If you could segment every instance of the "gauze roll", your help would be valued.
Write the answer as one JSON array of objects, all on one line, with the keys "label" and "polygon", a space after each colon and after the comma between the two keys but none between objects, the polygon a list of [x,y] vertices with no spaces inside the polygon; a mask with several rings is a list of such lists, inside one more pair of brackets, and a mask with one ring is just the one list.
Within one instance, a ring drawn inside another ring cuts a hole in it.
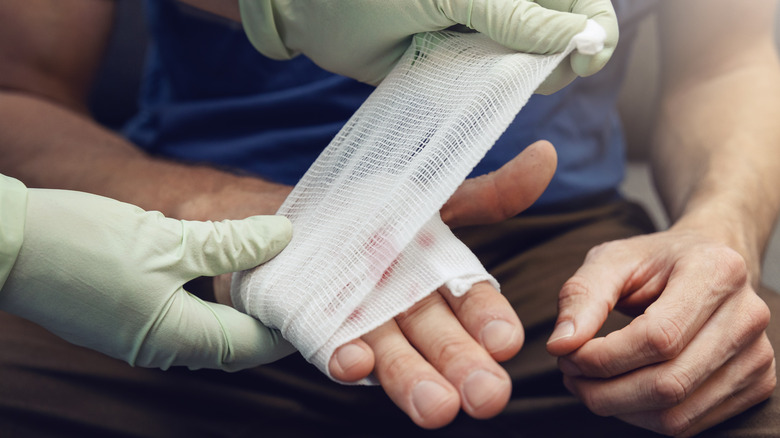
[{"label": "gauze roll", "polygon": [[[457,297],[467,292],[475,282],[488,281],[499,287],[473,254],[442,224],[438,211],[511,122],[549,73],[579,45],[593,52],[604,39],[604,30],[590,20],[585,32],[575,37],[566,52],[553,55],[532,55],[511,51],[482,35],[443,31],[418,35],[396,67],[361,106],[306,173],[277,212],[293,221],[293,238],[287,248],[274,259],[256,269],[234,274],[230,297],[237,308],[256,317],[266,325],[278,329],[305,357],[329,377],[328,362],[335,349],[388,321],[443,285]],[[370,378],[358,383],[372,383]]]}]

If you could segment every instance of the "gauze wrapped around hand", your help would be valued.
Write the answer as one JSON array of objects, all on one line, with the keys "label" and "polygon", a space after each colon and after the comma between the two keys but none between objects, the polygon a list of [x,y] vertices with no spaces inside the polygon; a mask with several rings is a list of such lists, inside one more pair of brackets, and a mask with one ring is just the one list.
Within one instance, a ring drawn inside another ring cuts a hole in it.
[{"label": "gauze wrapped around hand", "polygon": [[534,91],[576,45],[598,51],[604,35],[599,26],[591,22],[590,32],[577,36],[565,52],[549,56],[518,53],[497,44],[483,35],[444,31],[419,35],[396,67],[342,129],[300,181],[278,212],[291,219],[295,232],[289,247],[267,265],[234,276],[231,294],[234,306],[255,316],[269,326],[278,328],[305,357],[328,374],[327,363],[336,348],[381,325],[443,285],[458,297],[479,281],[490,281],[499,287],[467,247],[455,238],[439,218],[438,211],[503,132]]}]

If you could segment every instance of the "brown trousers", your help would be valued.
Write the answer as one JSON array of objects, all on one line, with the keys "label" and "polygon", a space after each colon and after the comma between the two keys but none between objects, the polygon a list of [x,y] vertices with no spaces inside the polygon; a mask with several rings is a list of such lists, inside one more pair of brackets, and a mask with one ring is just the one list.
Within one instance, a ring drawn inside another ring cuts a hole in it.
[{"label": "brown trousers", "polygon": [[[439,436],[456,437],[633,437],[656,436],[613,419],[595,416],[565,390],[554,359],[544,349],[556,317],[558,291],[567,278],[579,267],[587,251],[598,243],[653,231],[653,226],[642,208],[627,202],[618,202],[574,213],[520,217],[499,225],[459,230],[459,234],[502,284],[502,290],[519,314],[526,331],[526,344],[518,356],[504,364],[513,378],[513,397],[504,412],[492,420],[474,420],[462,414],[451,425],[431,432],[420,429],[389,401],[380,387],[353,387],[334,384],[296,354],[270,365],[234,373],[209,370],[193,371],[180,368],[165,370],[134,368],[95,352],[70,345],[33,324],[0,312],[0,436],[17,437],[86,436],[129,437],[286,437],[299,436],[382,437]],[[707,436],[780,436],[780,411],[778,397],[774,398],[703,434]],[[780,315],[780,296],[764,289],[760,292],[773,310],[773,315]],[[780,345],[778,321],[773,318],[769,332],[776,351]],[[627,319],[616,314],[608,323],[613,328],[626,323]]]}]

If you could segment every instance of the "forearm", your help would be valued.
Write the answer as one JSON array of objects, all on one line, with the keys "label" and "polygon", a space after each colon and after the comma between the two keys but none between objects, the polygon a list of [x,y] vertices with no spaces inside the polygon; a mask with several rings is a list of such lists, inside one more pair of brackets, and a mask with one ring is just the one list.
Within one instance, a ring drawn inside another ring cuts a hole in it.
[{"label": "forearm", "polygon": [[780,118],[780,72],[773,47],[768,40],[766,47],[757,47],[743,54],[743,59],[735,59],[727,72],[700,72],[700,80],[690,83],[678,83],[668,89],[662,103],[653,153],[654,173],[659,192],[677,229],[697,229],[739,251],[746,259],[754,281],[758,281],[762,254],[780,209],[780,152],[780,127],[777,123]]},{"label": "forearm", "polygon": [[[187,165],[149,156],[123,138],[100,126],[90,118],[30,94],[7,92],[0,92],[0,159],[0,172],[18,178],[31,187],[61,188],[99,194],[134,204],[148,210],[158,210],[171,217],[187,219],[221,219],[237,215],[224,208],[224,216],[205,200],[220,199],[227,203],[237,193],[276,193],[275,198],[283,199],[284,187],[253,178],[240,177],[208,167]],[[273,213],[279,202],[274,199],[267,207],[260,199],[256,208],[257,213]]]}]

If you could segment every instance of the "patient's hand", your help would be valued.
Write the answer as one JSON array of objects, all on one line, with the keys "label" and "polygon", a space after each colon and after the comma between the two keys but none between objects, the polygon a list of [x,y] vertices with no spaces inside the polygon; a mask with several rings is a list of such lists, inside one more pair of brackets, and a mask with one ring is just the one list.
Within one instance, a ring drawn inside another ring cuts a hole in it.
[{"label": "patient's hand", "polygon": [[[524,340],[522,325],[508,301],[494,288],[486,283],[479,283],[462,297],[454,297],[445,288],[435,291],[410,309],[366,335],[339,348],[330,361],[329,368],[333,377],[343,381],[357,381],[373,372],[390,398],[420,426],[433,429],[448,424],[461,409],[475,418],[488,418],[497,414],[505,407],[511,392],[511,379],[497,362],[509,359],[519,351]],[[532,204],[543,192],[553,175],[556,164],[556,155],[551,143],[540,141],[530,146],[516,158],[494,173],[465,181],[441,210],[442,219],[451,227],[495,223],[516,215]],[[220,302],[229,303],[229,275],[215,280],[215,294]]]},{"label": "patient's hand", "polygon": [[[524,340],[522,325],[508,301],[489,284],[479,283],[462,297],[455,298],[446,290],[436,291],[402,314],[359,339],[339,348],[330,362],[330,373],[338,379],[350,382],[364,377],[373,371],[388,395],[418,425],[428,428],[441,427],[452,421],[461,408],[474,418],[490,418],[504,409],[511,392],[511,379],[497,362],[509,359],[519,351]],[[549,142],[537,142],[497,172],[465,181],[440,212],[442,217],[450,227],[495,223],[516,215],[528,207],[540,196],[552,177],[556,163],[555,151]]]}]

